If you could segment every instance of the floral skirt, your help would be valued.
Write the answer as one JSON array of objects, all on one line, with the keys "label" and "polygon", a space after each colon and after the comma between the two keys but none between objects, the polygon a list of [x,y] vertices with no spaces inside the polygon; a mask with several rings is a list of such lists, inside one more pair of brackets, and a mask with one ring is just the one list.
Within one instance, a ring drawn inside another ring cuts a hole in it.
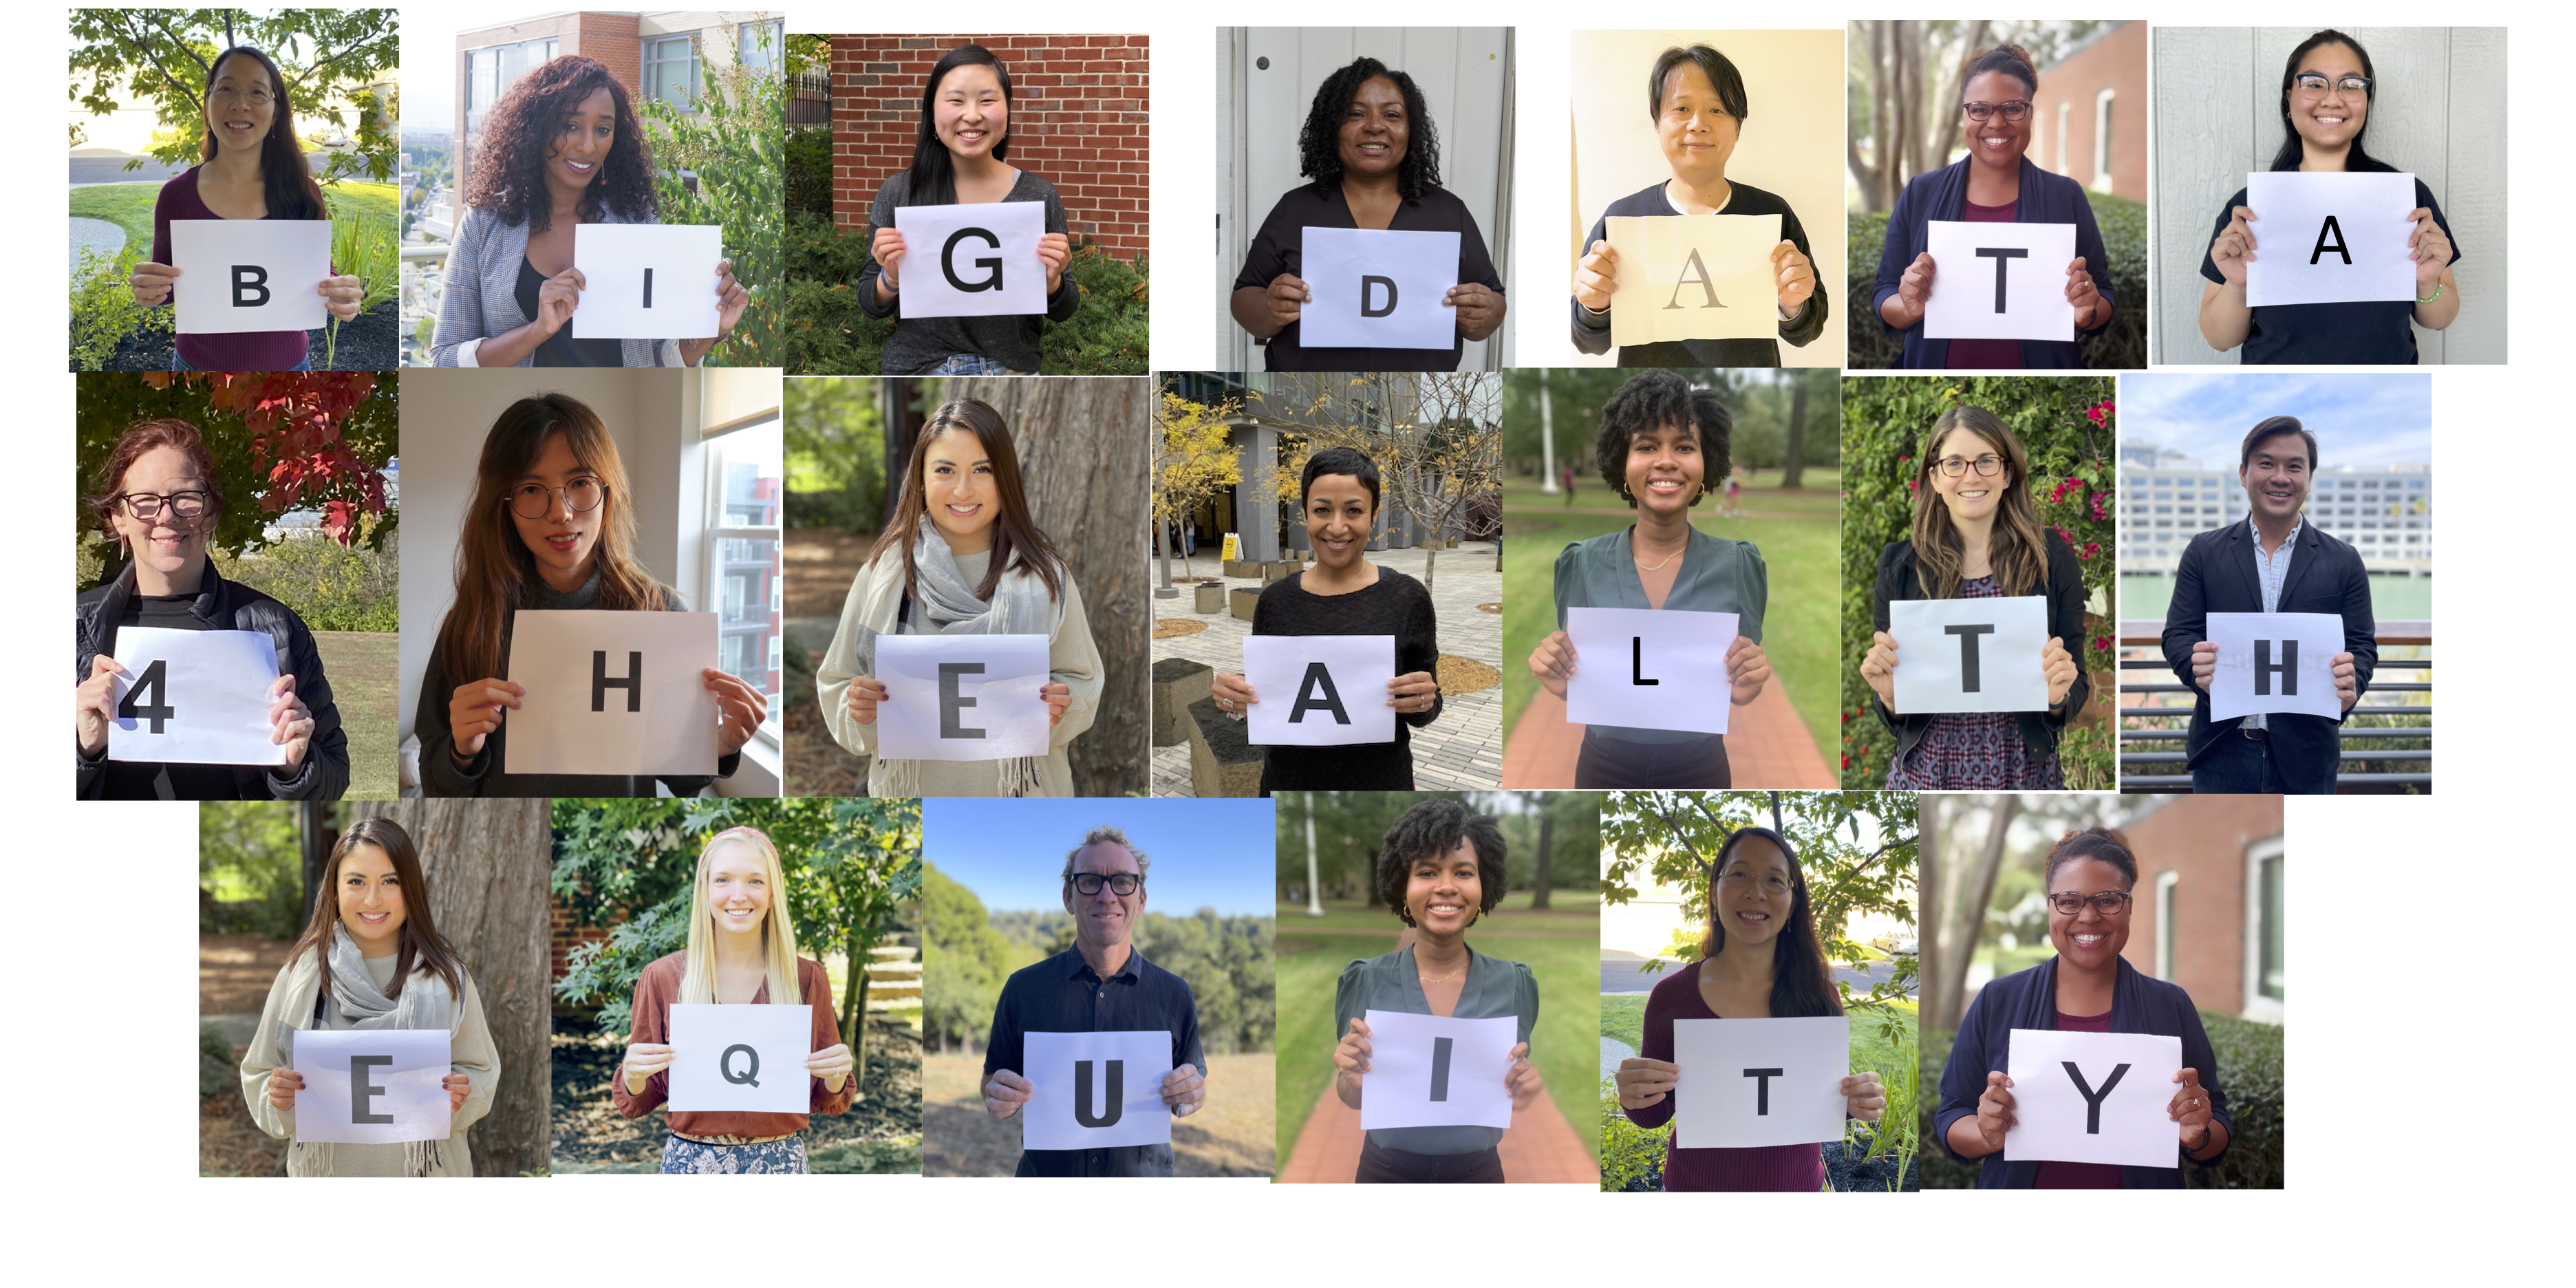
[{"label": "floral skirt", "polygon": [[660,1170],[662,1174],[804,1174],[808,1172],[806,1143],[801,1133],[777,1141],[735,1145],[709,1144],[674,1136],[667,1137]]}]

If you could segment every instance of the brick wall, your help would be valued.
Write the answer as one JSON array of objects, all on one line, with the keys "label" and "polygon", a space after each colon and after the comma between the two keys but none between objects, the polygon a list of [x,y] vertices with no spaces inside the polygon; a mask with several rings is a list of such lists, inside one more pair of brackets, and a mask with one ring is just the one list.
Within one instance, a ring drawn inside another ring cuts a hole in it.
[{"label": "brick wall", "polygon": [[596,927],[576,926],[564,905],[557,901],[551,907],[550,956],[549,980],[559,980],[565,972],[567,956],[572,949],[582,944],[606,940],[609,936],[608,930]]},{"label": "brick wall", "polygon": [[[2106,32],[2042,73],[2036,112],[2041,118],[2029,156],[2034,163],[2090,186],[2094,179],[2097,95],[2104,89],[2112,90],[2110,170],[2112,194],[2144,201],[2147,181],[2147,23],[2132,21]],[[2057,166],[2060,105],[2065,106],[2064,168]]]},{"label": "brick wall", "polygon": [[910,164],[927,73],[943,54],[962,43],[981,43],[1002,61],[1012,81],[1009,163],[1048,180],[1062,197],[1072,236],[1123,256],[1145,252],[1148,242],[1148,37],[1139,35],[855,35],[831,37],[835,220],[852,235],[865,234],[871,205],[882,181]]},{"label": "brick wall", "polygon": [[2126,829],[2139,870],[2132,929],[2122,955],[2140,971],[2154,974],[2159,930],[2157,890],[2160,875],[2170,871],[2179,877],[2173,895],[2176,935],[2172,981],[2186,990],[2199,1008],[2232,1015],[2243,1012],[2246,944],[2246,849],[2252,842],[2283,833],[2283,806],[2278,795],[2183,796]]}]

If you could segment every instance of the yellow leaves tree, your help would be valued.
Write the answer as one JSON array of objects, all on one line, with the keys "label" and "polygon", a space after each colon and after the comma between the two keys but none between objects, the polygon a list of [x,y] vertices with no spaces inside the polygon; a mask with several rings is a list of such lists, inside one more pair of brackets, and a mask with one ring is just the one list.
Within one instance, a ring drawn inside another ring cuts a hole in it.
[{"label": "yellow leaves tree", "polygon": [[[1238,401],[1226,400],[1213,405],[1199,403],[1166,390],[1157,404],[1151,463],[1153,519],[1162,562],[1162,586],[1157,597],[1171,596],[1171,528],[1180,518],[1241,481],[1241,470],[1227,420],[1241,410]],[[1184,554],[1184,575],[1189,575],[1188,555]]]},{"label": "yellow leaves tree", "polygon": [[1433,586],[1439,538],[1460,532],[1481,499],[1488,507],[1498,506],[1501,435],[1501,385],[1498,377],[1483,373],[1366,373],[1349,376],[1308,377],[1294,383],[1275,381],[1268,402],[1297,425],[1293,434],[1285,434],[1271,490],[1290,508],[1297,504],[1304,463],[1313,451],[1345,445],[1369,456],[1381,473],[1381,512],[1406,514],[1434,540],[1425,549],[1424,587]]}]

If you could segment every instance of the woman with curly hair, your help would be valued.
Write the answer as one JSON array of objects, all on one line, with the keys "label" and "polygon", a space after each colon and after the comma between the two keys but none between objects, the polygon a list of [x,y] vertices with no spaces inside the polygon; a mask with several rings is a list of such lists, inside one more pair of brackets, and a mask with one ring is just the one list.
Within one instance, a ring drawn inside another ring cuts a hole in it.
[{"label": "woman with curly hair", "polygon": [[[1626,381],[1605,404],[1595,450],[1604,479],[1638,514],[1626,530],[1570,544],[1559,554],[1552,579],[1559,628],[1536,648],[1527,663],[1546,691],[1562,699],[1579,660],[1564,627],[1570,607],[1605,607],[1738,614],[1738,634],[1724,656],[1734,706],[1753,703],[1773,674],[1760,642],[1767,599],[1767,565],[1753,543],[1711,536],[1691,525],[1690,512],[1710,490],[1710,479],[1727,474],[1731,418],[1714,390],[1694,387],[1673,371],[1649,371]],[[1723,734],[1587,725],[1572,786],[1581,789],[1722,789],[1733,785]]]},{"label": "woman with curly hair", "polygon": [[550,366],[627,367],[697,365],[738,321],[749,300],[726,259],[717,264],[718,334],[703,340],[575,339],[568,327],[586,283],[574,264],[575,226],[584,223],[659,223],[650,148],[623,86],[595,59],[569,54],[539,66],[515,82],[492,109],[474,140],[464,199],[467,210],[455,233],[433,347],[434,365],[451,367]]},{"label": "woman with curly hair", "polygon": [[[870,317],[898,316],[907,249],[894,214],[900,207],[1009,202],[1042,202],[1046,230],[1036,252],[1047,274],[1046,320],[1068,321],[1079,308],[1081,288],[1067,270],[1071,253],[1066,212],[1056,189],[1047,180],[1007,164],[1013,86],[1005,66],[983,46],[970,43],[948,51],[932,68],[924,88],[912,164],[882,182],[870,211],[870,254],[858,281],[860,308]],[[1036,315],[900,319],[885,344],[881,369],[886,375],[1033,374],[1042,370],[1042,319]]]},{"label": "woman with curly hair", "polygon": [[[1335,1092],[1348,1108],[1360,1110],[1372,1052],[1368,1010],[1462,1018],[1515,1018],[1518,1041],[1501,1076],[1516,1109],[1528,1106],[1544,1092],[1543,1080],[1528,1058],[1540,999],[1531,967],[1474,953],[1465,940],[1469,926],[1501,903],[1506,887],[1506,844],[1493,817],[1474,815],[1454,800],[1432,799],[1409,808],[1387,831],[1375,867],[1376,896],[1413,931],[1413,942],[1386,955],[1350,962],[1336,985]],[[1370,1129],[1354,1178],[1356,1182],[1504,1183],[1498,1145],[1505,1130],[1473,1125]]]},{"label": "woman with curly hair", "polygon": [[[1314,181],[1284,194],[1262,223],[1235,283],[1229,308],[1237,324],[1257,339],[1267,339],[1267,370],[1360,371],[1456,370],[1466,340],[1484,340],[1499,331],[1505,316],[1504,287],[1466,203],[1439,186],[1439,140],[1422,93],[1410,76],[1365,55],[1330,75],[1315,94],[1299,140],[1301,173]],[[1461,236],[1457,283],[1443,296],[1442,305],[1456,310],[1457,334],[1449,350],[1373,348],[1303,348],[1298,335],[1300,308],[1312,298],[1300,276],[1304,231],[1307,227],[1456,232]]]}]

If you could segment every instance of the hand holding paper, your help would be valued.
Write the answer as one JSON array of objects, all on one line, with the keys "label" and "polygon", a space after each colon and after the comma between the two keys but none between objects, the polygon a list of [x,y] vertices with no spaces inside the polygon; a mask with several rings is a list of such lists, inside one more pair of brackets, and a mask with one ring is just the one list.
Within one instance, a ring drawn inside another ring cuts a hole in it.
[{"label": "hand holding paper", "polygon": [[2415,300],[2417,284],[2415,175],[2397,172],[2282,172],[2249,173],[2246,205],[2258,218],[2269,250],[2246,258],[2247,304],[2253,307],[2307,303]]},{"label": "hand holding paper", "polygon": [[1045,204],[1024,201],[898,207],[895,222],[901,237],[903,267],[899,275],[902,317],[913,318],[1028,315],[1046,312],[1049,270],[1044,262]]},{"label": "hand holding paper", "polygon": [[1774,249],[1781,244],[1779,215],[1693,216],[1607,217],[1604,228],[1615,254],[1617,276],[1612,314],[1612,341],[1622,346],[1691,339],[1762,338],[1777,335],[1783,268],[1775,262]]},{"label": "hand holding paper", "polygon": [[2023,339],[2072,342],[2075,338],[2076,306],[2070,298],[2068,268],[2075,259],[2075,225],[2055,223],[1980,223],[1934,220],[1926,224],[1926,251],[1938,269],[1937,278],[1927,272],[1929,295],[1925,303],[1924,336],[1939,339]]},{"label": "hand holding paper", "polygon": [[2010,1034],[2007,1060],[2012,1099],[2003,1145],[2007,1161],[2039,1160],[2105,1163],[2168,1168],[2180,1165],[2177,1132],[2168,1108],[2173,1076],[2181,1066],[2180,1038],[2166,1035],[2014,1029]]},{"label": "hand holding paper", "polygon": [[1369,1070],[1361,1106],[1363,1128],[1463,1125],[1509,1128],[1516,1085],[1527,1085],[1517,1067],[1526,1050],[1515,1043],[1517,1024],[1511,1016],[1470,1019],[1371,1009],[1365,1013],[1370,1045]]},{"label": "hand holding paper", "polygon": [[[1452,232],[1341,229],[1311,226],[1303,229],[1300,269],[1307,299],[1298,311],[1301,345],[1307,348],[1342,347],[1449,349],[1457,343],[1458,316],[1448,296],[1458,281],[1460,234]],[[1274,280],[1272,296],[1275,314],[1279,283]]]},{"label": "hand holding paper", "polygon": [[[119,629],[115,643],[122,657],[110,662],[107,758],[120,761],[287,766],[290,743],[310,738],[311,718],[291,689],[280,695],[275,641],[256,631],[193,631],[129,626]],[[302,744],[294,748],[300,764]]]},{"label": "hand holding paper", "polygon": [[171,253],[177,273],[160,280],[174,282],[176,305],[175,330],[183,335],[312,330],[329,320],[321,283],[332,276],[330,254],[331,225],[327,220],[210,219],[169,221]]}]

